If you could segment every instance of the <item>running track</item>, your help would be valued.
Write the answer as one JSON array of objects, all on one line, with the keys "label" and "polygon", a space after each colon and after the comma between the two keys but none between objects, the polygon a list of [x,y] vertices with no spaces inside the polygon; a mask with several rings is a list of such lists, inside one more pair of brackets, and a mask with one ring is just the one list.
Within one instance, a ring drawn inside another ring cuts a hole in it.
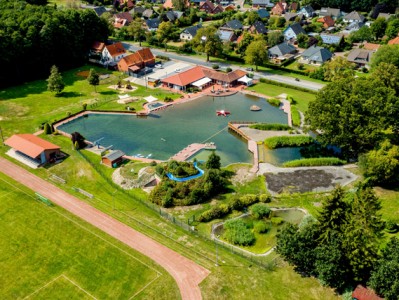
[{"label": "running track", "polygon": [[199,283],[209,275],[209,271],[183,256],[162,245],[148,237],[136,231],[130,227],[112,218],[108,215],[98,210],[86,203],[67,193],[61,189],[3,158],[0,158],[0,168],[1,172],[26,186],[32,190],[39,193],[61,207],[91,224],[125,244],[150,258],[163,267],[176,281],[180,291],[183,300],[191,300],[202,299]]}]

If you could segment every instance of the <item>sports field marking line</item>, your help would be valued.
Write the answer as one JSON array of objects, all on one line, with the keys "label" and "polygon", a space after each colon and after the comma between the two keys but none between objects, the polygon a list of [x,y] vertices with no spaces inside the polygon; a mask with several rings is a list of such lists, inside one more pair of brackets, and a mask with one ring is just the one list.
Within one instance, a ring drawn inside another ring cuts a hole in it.
[{"label": "sports field marking line", "polygon": [[129,298],[127,299],[129,300],[134,298],[138,295],[143,291],[149,287],[149,285],[150,285],[158,279],[161,275],[162,274],[156,274],[156,277],[148,283],[142,288],[138,291],[132,296]]},{"label": "sports field marking line", "polygon": [[13,191],[10,191],[4,194],[0,195],[0,199],[3,198],[12,193],[14,193],[14,189]]},{"label": "sports field marking line", "polygon": [[96,300],[98,300],[97,298],[92,295],[87,291],[80,286],[75,282],[69,278],[65,275],[60,275],[63,277],[71,283],[77,287],[92,298]]},{"label": "sports field marking line", "polygon": [[23,299],[23,300],[28,299],[35,294],[49,285],[57,280],[64,275],[62,275],[62,274],[60,275],[55,278],[51,280],[46,284],[43,286],[39,288],[35,291],[24,298]]}]

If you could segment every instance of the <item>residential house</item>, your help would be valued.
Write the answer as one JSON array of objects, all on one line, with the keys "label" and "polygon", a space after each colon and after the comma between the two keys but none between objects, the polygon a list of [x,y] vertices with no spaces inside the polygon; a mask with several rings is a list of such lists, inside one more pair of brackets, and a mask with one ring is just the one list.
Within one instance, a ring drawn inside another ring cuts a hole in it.
[{"label": "residential house", "polygon": [[323,42],[323,44],[335,44],[339,45],[341,42],[343,38],[343,35],[341,34],[333,34],[321,33],[320,36]]},{"label": "residential house", "polygon": [[134,4],[132,0],[115,0],[113,5],[115,6],[113,7],[118,7],[122,9],[127,8],[129,10],[131,10],[134,6]]},{"label": "residential house", "polygon": [[399,33],[398,36],[396,38],[392,39],[388,42],[388,45],[399,45]]},{"label": "residential house", "polygon": [[129,12],[122,12],[114,15],[114,27],[117,28],[121,28],[125,26],[128,26],[133,20],[133,19]]},{"label": "residential house", "polygon": [[380,297],[372,290],[359,284],[356,288],[352,293],[352,299],[361,300],[382,300],[384,299]]},{"label": "residential house", "polygon": [[102,53],[102,58],[101,60],[104,65],[116,65],[123,57],[127,55],[126,51],[121,42],[118,42],[111,45],[109,45],[105,46]]},{"label": "residential house", "polygon": [[307,6],[304,6],[300,9],[298,13],[302,14],[307,18],[311,18],[315,15],[315,11],[314,10],[310,5],[305,5]]},{"label": "residential house", "polygon": [[36,168],[43,164],[48,162],[55,161],[57,157],[61,155],[60,147],[45,140],[35,135],[31,134],[16,134],[4,141],[4,144],[12,148],[6,153],[15,158],[25,164],[33,168]]},{"label": "residential house", "polygon": [[154,16],[152,15],[157,15],[157,14],[154,10],[149,8],[150,9],[145,9],[142,13],[142,17],[145,19],[150,19]]},{"label": "residential house", "polygon": [[115,168],[122,163],[124,158],[122,157],[126,154],[125,153],[119,150],[113,150],[106,154],[106,155],[101,157],[101,161],[103,165],[105,165],[109,167]]},{"label": "residential house", "polygon": [[269,11],[263,8],[262,8],[260,9],[259,9],[256,11],[261,19],[269,18],[270,16],[270,15]]},{"label": "residential house", "polygon": [[94,10],[98,17],[99,17],[103,14],[108,11],[104,6],[100,6],[98,7],[93,7],[92,9]]},{"label": "residential house", "polygon": [[276,15],[280,16],[284,14],[285,12],[285,8],[283,4],[283,2],[277,2],[272,9],[271,12],[272,15]]},{"label": "residential house", "polygon": [[177,11],[167,11],[165,15],[166,19],[171,22],[173,22],[178,19],[179,19],[183,16],[183,12]]},{"label": "residential house", "polygon": [[183,40],[188,41],[193,39],[197,33],[198,29],[200,29],[202,27],[201,24],[197,24],[199,25],[192,26],[185,29],[180,33],[180,39]]},{"label": "residential house", "polygon": [[314,45],[304,51],[301,55],[301,62],[303,62],[309,64],[313,64],[320,65],[331,59],[333,55],[328,49]]},{"label": "residential house", "polygon": [[295,21],[298,17],[299,20],[302,20],[304,15],[295,13],[296,12],[288,13],[288,12],[284,14],[284,17],[287,22],[291,21]]},{"label": "residential house", "polygon": [[318,19],[317,18],[317,23],[318,22],[322,23],[324,28],[326,29],[334,26],[335,24],[335,22],[331,16],[324,16],[322,17]]},{"label": "residential house", "polygon": [[[172,0],[165,0],[163,4],[163,8],[168,9],[173,9],[173,4]],[[186,0],[185,3],[185,7],[189,7],[190,5],[190,4],[189,0]]]},{"label": "residential house", "polygon": [[134,7],[132,10],[128,11],[133,15],[137,15],[141,17],[143,13],[146,9],[147,8],[140,6],[136,6],[138,7]]},{"label": "residential house", "polygon": [[155,19],[151,19],[145,20],[145,23],[147,30],[152,31],[156,31],[158,28],[160,24],[160,20],[157,18],[153,18]]},{"label": "residential house", "polygon": [[207,0],[201,4],[199,9],[209,14],[215,14],[223,12],[224,10],[222,6],[220,4],[216,5],[210,1],[208,0]]},{"label": "residential house", "polygon": [[371,60],[371,57],[374,52],[374,51],[362,49],[353,49],[348,55],[347,60],[354,63],[359,67],[368,67]]},{"label": "residential house", "polygon": [[233,42],[237,40],[237,37],[234,31],[229,30],[225,30],[220,28],[217,32],[222,42]]},{"label": "residential house", "polygon": [[253,34],[267,34],[267,30],[263,22],[259,21],[255,21],[254,24],[249,27],[249,31]]},{"label": "residential house", "polygon": [[144,48],[139,50],[132,54],[126,56],[121,59],[118,63],[118,70],[127,73],[131,76],[137,77],[141,75],[143,69],[153,67],[155,64],[155,58],[153,54],[149,48]]},{"label": "residential house", "polygon": [[306,33],[299,23],[294,23],[290,25],[282,32],[286,40],[296,39],[299,34],[306,34]]},{"label": "residential house", "polygon": [[287,60],[289,60],[293,59],[295,54],[297,50],[294,46],[288,43],[284,42],[282,43],[277,45],[269,49],[268,50],[268,55],[272,62],[279,64]]},{"label": "residential house", "polygon": [[221,29],[226,30],[230,30],[234,31],[237,30],[241,30],[243,29],[243,25],[242,24],[239,20],[233,19],[224,24],[221,28]]},{"label": "residential house", "polygon": [[270,7],[271,6],[270,1],[271,0],[252,0],[252,7],[257,8],[261,7],[262,8]]},{"label": "residential house", "polygon": [[340,9],[336,8],[323,7],[320,9],[319,16],[330,16],[335,20],[339,18],[343,15]]},{"label": "residential house", "polygon": [[365,17],[358,12],[356,11],[352,11],[352,12],[348,14],[343,17],[343,21],[347,23],[364,23]]},{"label": "residential house", "polygon": [[370,43],[367,42],[363,44],[363,49],[368,50],[370,50],[376,52],[379,48],[381,46],[380,44]]},{"label": "residential house", "polygon": [[380,18],[385,18],[383,19],[387,20],[391,17],[394,16],[396,16],[389,13],[379,13],[377,17],[377,19]]},{"label": "residential house", "polygon": [[350,23],[342,32],[344,35],[348,35],[360,29],[360,28],[364,26],[364,23],[354,22]]},{"label": "residential house", "polygon": [[101,56],[104,48],[105,47],[105,43],[97,41],[94,41],[92,45],[90,51],[90,55],[97,55]]}]

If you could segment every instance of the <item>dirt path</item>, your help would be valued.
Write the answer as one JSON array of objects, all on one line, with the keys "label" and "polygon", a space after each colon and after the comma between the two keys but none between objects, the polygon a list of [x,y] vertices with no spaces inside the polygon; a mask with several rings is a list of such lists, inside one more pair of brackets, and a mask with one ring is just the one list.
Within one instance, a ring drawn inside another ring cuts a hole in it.
[{"label": "dirt path", "polygon": [[182,299],[202,299],[201,291],[198,285],[210,272],[197,264],[146,236],[140,233],[80,200],[48,182],[36,176],[3,158],[0,158],[0,171],[28,187],[34,191],[39,193],[61,207],[91,224],[134,249],[150,258],[163,267],[176,281],[179,287]]}]

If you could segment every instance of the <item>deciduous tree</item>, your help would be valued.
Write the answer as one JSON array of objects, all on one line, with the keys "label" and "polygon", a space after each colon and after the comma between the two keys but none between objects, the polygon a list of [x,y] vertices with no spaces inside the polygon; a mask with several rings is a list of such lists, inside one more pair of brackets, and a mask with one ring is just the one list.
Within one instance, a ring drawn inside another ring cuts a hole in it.
[{"label": "deciduous tree", "polygon": [[378,50],[372,57],[372,67],[374,68],[376,67],[383,62],[392,64],[399,68],[399,45],[382,45]]},{"label": "deciduous tree", "polygon": [[375,39],[378,39],[383,37],[385,33],[387,27],[387,23],[384,17],[379,17],[371,24],[370,29],[371,33],[374,35]]},{"label": "deciduous tree", "polygon": [[173,35],[175,34],[176,28],[174,24],[170,22],[162,22],[156,32],[156,36],[159,42],[160,42],[164,45],[165,49],[166,52],[167,50],[167,44],[172,38],[173,40]]},{"label": "deciduous tree", "polygon": [[90,71],[89,75],[87,79],[90,85],[94,86],[94,89],[96,93],[96,86],[99,85],[99,76],[95,69],[90,69]]},{"label": "deciduous tree", "polygon": [[331,60],[324,64],[323,68],[325,69],[324,76],[325,80],[330,81],[337,81],[342,79],[346,79],[353,78],[355,73],[354,70],[354,64],[342,57],[336,57],[335,59]]},{"label": "deciduous tree", "polygon": [[248,64],[255,65],[256,69],[257,70],[258,70],[258,66],[263,64],[263,63],[267,62],[268,58],[267,49],[267,45],[265,41],[263,40],[255,40],[248,46],[245,52],[245,62]]}]

